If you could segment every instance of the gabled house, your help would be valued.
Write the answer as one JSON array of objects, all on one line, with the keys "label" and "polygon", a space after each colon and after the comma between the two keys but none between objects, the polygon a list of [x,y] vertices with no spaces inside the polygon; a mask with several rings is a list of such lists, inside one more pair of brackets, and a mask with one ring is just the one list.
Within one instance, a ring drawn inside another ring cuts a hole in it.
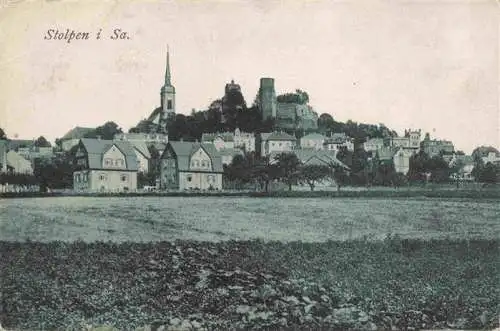
[{"label": "gabled house", "polygon": [[310,133],[310,134],[303,136],[300,140],[300,145],[301,149],[308,149],[321,150],[324,148],[325,136],[322,135],[317,133]]},{"label": "gabled house", "polygon": [[187,190],[221,190],[223,169],[221,157],[215,148],[213,144],[177,141],[168,143],[161,157],[160,174],[160,189]]},{"label": "gabled house", "polygon": [[268,156],[275,152],[290,152],[294,150],[296,143],[296,138],[284,132],[275,132],[269,133],[260,133],[261,155],[263,157]]},{"label": "gabled house", "polygon": [[75,155],[75,162],[79,169],[73,173],[74,190],[78,191],[99,192],[119,192],[137,190],[137,181],[138,161],[134,149],[129,142],[94,139],[87,139],[85,138],[80,140]]},{"label": "gabled house", "polygon": [[384,139],[382,138],[371,138],[366,141],[363,146],[364,146],[364,150],[367,152],[372,152],[372,155],[375,155],[375,151],[376,152],[384,147]]}]

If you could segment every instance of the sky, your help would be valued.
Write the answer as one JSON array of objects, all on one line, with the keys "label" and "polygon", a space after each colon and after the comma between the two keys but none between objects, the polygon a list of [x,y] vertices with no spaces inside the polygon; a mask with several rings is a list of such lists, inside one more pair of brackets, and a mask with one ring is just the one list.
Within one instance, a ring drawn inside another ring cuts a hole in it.
[{"label": "sky", "polygon": [[[402,135],[405,129],[420,129],[434,138],[452,140],[456,148],[470,153],[478,145],[500,146],[499,77],[499,41],[498,4],[494,1],[421,0],[417,1],[280,1],[266,0],[232,1],[77,1],[28,1],[0,0],[0,126],[12,138],[32,139],[42,135],[52,142],[75,126],[95,127],[111,120],[127,131],[160,104],[160,89],[164,80],[167,44],[169,48],[173,84],[176,88],[176,113],[189,114],[192,109],[204,109],[214,100],[223,96],[225,84],[233,79],[240,85],[247,104],[251,104],[257,92],[261,77],[274,77],[277,94],[301,88],[309,93],[311,105],[318,114],[329,113],[337,120],[377,124],[382,123]],[[48,29],[89,33],[89,40],[46,40]],[[114,40],[109,39],[115,28],[127,32],[130,38]],[[96,40],[97,32],[102,29],[101,38]]]}]

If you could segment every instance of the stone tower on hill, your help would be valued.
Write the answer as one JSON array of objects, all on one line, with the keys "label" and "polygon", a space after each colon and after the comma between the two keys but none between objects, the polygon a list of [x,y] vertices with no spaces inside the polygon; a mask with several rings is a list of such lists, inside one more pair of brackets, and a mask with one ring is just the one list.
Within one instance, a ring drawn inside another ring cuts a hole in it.
[{"label": "stone tower on hill", "polygon": [[275,90],[274,82],[274,78],[261,78],[258,99],[258,106],[263,120],[272,119],[274,120],[274,124],[277,129],[314,131],[318,129],[317,123],[318,119],[317,113],[307,104],[308,100],[301,100],[300,95],[296,93],[296,97],[291,100],[284,100],[278,101]]},{"label": "stone tower on hill", "polygon": [[277,106],[277,99],[274,84],[274,78],[260,78],[259,100],[259,104],[258,106],[262,115],[262,120],[272,119],[276,118]]}]

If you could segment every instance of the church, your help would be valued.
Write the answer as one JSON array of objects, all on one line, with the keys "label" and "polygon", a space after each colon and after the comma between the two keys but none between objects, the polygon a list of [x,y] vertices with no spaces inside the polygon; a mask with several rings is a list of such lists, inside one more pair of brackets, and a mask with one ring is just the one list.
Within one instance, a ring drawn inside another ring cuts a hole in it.
[{"label": "church", "polygon": [[166,65],[164,84],[160,90],[160,98],[161,102],[160,106],[153,110],[147,119],[140,121],[139,123],[133,131],[147,133],[157,133],[166,135],[167,133],[168,122],[175,118],[176,110],[175,95],[176,93],[175,88],[172,84],[172,81],[170,65],[170,56],[169,51],[167,48]]}]

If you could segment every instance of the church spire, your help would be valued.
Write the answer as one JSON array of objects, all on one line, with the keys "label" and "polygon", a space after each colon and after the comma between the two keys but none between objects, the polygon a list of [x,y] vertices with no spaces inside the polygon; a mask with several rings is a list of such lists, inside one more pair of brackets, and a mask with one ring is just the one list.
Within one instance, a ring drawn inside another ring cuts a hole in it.
[{"label": "church spire", "polygon": [[165,82],[165,86],[171,86],[171,74],[170,70],[169,55],[169,47],[167,44],[167,52],[166,65]]}]

